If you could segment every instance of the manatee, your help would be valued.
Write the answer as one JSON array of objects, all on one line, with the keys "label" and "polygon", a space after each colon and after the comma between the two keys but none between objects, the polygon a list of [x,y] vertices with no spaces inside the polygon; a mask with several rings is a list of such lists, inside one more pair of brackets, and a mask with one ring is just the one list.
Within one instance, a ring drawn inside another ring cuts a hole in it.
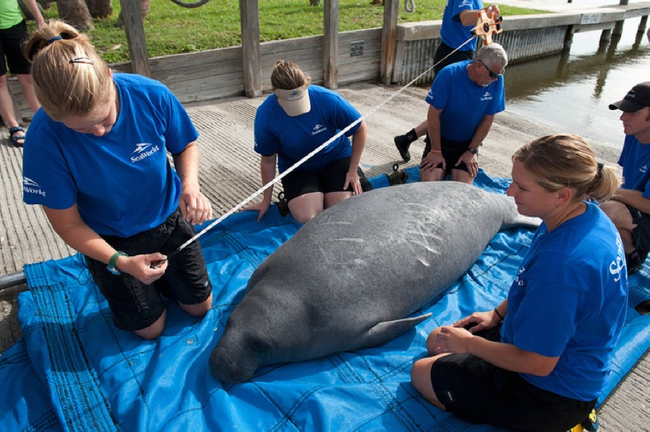
[{"label": "manatee", "polygon": [[326,210],[300,228],[297,233],[274,252],[254,271],[241,301],[229,316],[223,333],[209,359],[210,371],[223,383],[241,383],[250,380],[260,367],[277,363],[304,361],[339,352],[363,349],[383,344],[425,320],[431,315],[409,316],[431,302],[470,268],[499,230],[516,226],[537,227],[539,220],[520,216],[513,199],[501,194],[491,193],[467,184],[446,181],[407,184],[377,189],[346,200]]}]

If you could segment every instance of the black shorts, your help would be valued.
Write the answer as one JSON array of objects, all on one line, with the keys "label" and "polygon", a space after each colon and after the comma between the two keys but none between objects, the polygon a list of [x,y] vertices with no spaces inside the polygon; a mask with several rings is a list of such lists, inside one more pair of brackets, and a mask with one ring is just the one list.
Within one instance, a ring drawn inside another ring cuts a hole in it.
[{"label": "black shorts", "polygon": [[[543,431],[566,431],[586,419],[596,404],[596,400],[586,402],[565,397],[539,388],[524,380],[519,373],[503,370],[475,356],[464,354],[452,354],[440,358],[433,364],[431,372],[432,384],[437,397],[447,410],[472,423],[482,423],[508,429]],[[480,335],[490,340],[499,340],[499,326]]]},{"label": "black shorts", "polygon": [[0,53],[2,60],[0,63],[0,76],[7,74],[7,64],[12,74],[30,74],[30,64],[24,56],[22,50],[22,44],[28,37],[27,27],[24,20],[11,28],[0,30]]},{"label": "black shorts", "polygon": [[641,251],[650,251],[650,215],[626,204],[626,205],[633,219],[633,221],[637,226],[632,232],[632,238],[636,248]]},{"label": "black shorts", "polygon": [[[140,330],[150,326],[161,316],[165,309],[165,305],[161,295],[172,297],[181,303],[191,305],[203,302],[210,296],[212,288],[199,242],[194,241],[169,260],[167,269],[163,277],[150,285],[146,285],[124,272],[116,276],[109,272],[105,263],[86,257],[89,270],[100,290],[107,300],[113,314],[113,319],[117,328],[130,331]],[[195,235],[195,230],[182,216],[178,209],[164,223],[157,227],[128,238],[113,236],[102,236],[111,246],[131,256],[159,252],[168,255]]]},{"label": "black shorts", "polygon": [[[446,164],[445,175],[450,175],[452,169],[458,169],[470,173],[465,163],[463,162],[457,166],[455,166],[462,154],[466,152],[470,145],[471,141],[461,142],[463,141],[454,141],[448,140],[441,136],[441,151]],[[431,145],[428,133],[425,138],[425,148],[422,156],[423,160],[431,150]],[[435,167],[442,169],[442,163]]]},{"label": "black shorts", "polygon": [[319,172],[303,171],[295,170],[282,179],[285,197],[289,201],[299,196],[309,193],[320,192],[325,193],[345,191],[352,191],[352,185],[349,185],[347,189],[343,189],[347,173],[350,167],[351,157],[346,157],[332,162]]},{"label": "black shorts", "polygon": [[461,51],[459,50],[454,52],[454,48],[451,47],[442,42],[441,42],[435,53],[434,58],[434,73],[437,75],[440,70],[449,65],[458,62],[466,60],[472,60],[474,55],[474,51],[472,50]]}]

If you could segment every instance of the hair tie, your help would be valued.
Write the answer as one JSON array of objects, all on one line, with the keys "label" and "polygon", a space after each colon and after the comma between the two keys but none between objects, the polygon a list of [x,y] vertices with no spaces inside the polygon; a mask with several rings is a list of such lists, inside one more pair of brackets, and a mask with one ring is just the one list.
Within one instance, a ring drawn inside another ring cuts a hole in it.
[{"label": "hair tie", "polygon": [[81,64],[85,64],[94,65],[94,61],[90,59],[87,57],[78,57],[70,60],[69,59],[69,64],[76,64],[74,63]]},{"label": "hair tie", "polygon": [[46,42],[46,46],[49,45],[58,40],[60,40],[63,38],[59,35],[53,37]]},{"label": "hair tie", "polygon": [[600,173],[604,167],[604,164],[602,163],[597,163],[597,167],[598,173]]}]

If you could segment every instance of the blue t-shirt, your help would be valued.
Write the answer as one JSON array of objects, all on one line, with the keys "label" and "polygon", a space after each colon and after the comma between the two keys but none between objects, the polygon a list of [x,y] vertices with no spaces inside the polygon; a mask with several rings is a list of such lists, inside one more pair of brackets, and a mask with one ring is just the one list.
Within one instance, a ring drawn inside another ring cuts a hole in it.
[{"label": "blue t-shirt", "polygon": [[535,386],[566,397],[584,401],[595,400],[603,390],[610,367],[610,357],[625,322],[627,302],[627,277],[622,242],[612,221],[595,204],[588,204],[586,212],[565,222],[549,233],[544,223],[540,226],[508,294],[508,308],[501,331],[502,341],[513,344],[521,349],[550,357],[559,357],[558,363],[548,376],[543,377],[521,373],[522,377]]},{"label": "blue t-shirt", "polygon": [[[466,10],[479,10],[483,8],[483,4],[482,0],[448,0],[443,15],[442,25],[440,32],[442,41],[448,46],[455,49],[459,47],[469,39],[473,37],[471,31],[476,24],[468,26],[463,26],[460,20],[459,14]],[[477,39],[474,38],[462,47],[460,51],[476,50]]]},{"label": "blue t-shirt", "polygon": [[121,101],[116,122],[109,133],[101,137],[76,132],[60,122],[53,121],[42,109],[38,110],[27,133],[23,159],[23,181],[24,203],[39,204],[52,209],[68,209],[76,203],[82,220],[98,234],[128,237],[160,225],[178,207],[181,189],[180,179],[168,160],[167,153],[178,154],[198,138],[198,134],[185,110],[175,96],[162,83],[137,75],[119,73],[112,75]]},{"label": "blue t-shirt", "polygon": [[[334,136],[340,131],[361,117],[358,111],[347,101],[337,93],[316,85],[309,85],[308,90],[311,107],[310,112],[294,117],[289,116],[279,104],[275,95],[271,94],[257,110],[254,125],[255,151],[264,156],[278,155],[278,167],[280,174]],[[352,152],[351,144],[348,137],[353,135],[359,127],[359,123],[297,168],[301,171],[319,172],[331,162],[350,156]]]},{"label": "blue t-shirt", "polygon": [[472,60],[468,60],[449,65],[441,70],[436,76],[430,90],[424,100],[435,108],[442,110],[440,117],[441,136],[447,140],[456,141],[471,141],[478,125],[485,115],[495,115],[505,109],[505,95],[503,75],[484,88],[470,79],[467,69]]},{"label": "blue t-shirt", "polygon": [[623,181],[622,188],[641,191],[644,198],[650,198],[650,189],[649,185],[650,179],[650,144],[641,144],[634,135],[626,135],[624,145],[618,163],[623,169]]}]

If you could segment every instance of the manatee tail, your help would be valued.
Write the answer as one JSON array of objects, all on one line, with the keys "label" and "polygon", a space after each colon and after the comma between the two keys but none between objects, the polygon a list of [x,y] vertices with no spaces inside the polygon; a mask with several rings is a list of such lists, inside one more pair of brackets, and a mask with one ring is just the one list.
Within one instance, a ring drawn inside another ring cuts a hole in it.
[{"label": "manatee tail", "polygon": [[391,340],[427,319],[433,314],[428,313],[427,314],[415,317],[401,319],[397,320],[380,322],[375,325],[360,335],[353,345],[353,349],[362,349],[377,346],[385,343]]},{"label": "manatee tail", "polygon": [[525,216],[520,214],[511,219],[504,222],[502,228],[508,228],[519,227],[528,228],[533,230],[538,228],[541,223],[542,222],[540,218]]},{"label": "manatee tail", "polygon": [[534,217],[524,216],[519,213],[515,202],[513,198],[508,196],[494,193],[494,196],[503,203],[506,208],[502,223],[501,230],[516,227],[523,227],[531,229],[536,229],[541,223],[541,219]]}]

